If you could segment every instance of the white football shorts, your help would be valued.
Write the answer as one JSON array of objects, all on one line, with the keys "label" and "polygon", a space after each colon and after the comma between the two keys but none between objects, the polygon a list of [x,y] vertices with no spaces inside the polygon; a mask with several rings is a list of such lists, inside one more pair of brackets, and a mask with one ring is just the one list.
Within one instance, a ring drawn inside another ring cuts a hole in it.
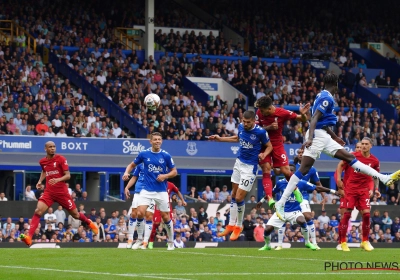
[{"label": "white football shorts", "polygon": [[[312,144],[309,148],[305,148],[303,155],[303,156],[307,156],[313,158],[315,161],[315,159],[320,157],[321,152],[322,152],[332,157],[336,154],[337,151],[343,149],[343,147],[331,138],[331,136],[323,129],[315,129],[314,134],[314,136]],[[308,139],[309,135],[309,129],[306,134],[305,139]]]},{"label": "white football shorts", "polygon": [[303,217],[305,216],[300,212],[302,211],[294,211],[292,212],[285,212],[284,215],[285,221],[280,220],[277,216],[276,213],[274,213],[267,223],[267,225],[270,225],[276,228],[281,228],[286,222],[290,222],[293,226],[293,224],[297,224],[297,218],[302,216]]},{"label": "white football shorts", "polygon": [[[138,206],[146,205],[150,207],[153,202],[161,212],[170,212],[170,208],[169,199],[167,192],[150,192],[146,190],[143,189],[140,193],[139,201],[138,202]],[[149,208],[146,210],[149,211]],[[154,214],[154,209],[153,212]]]},{"label": "white football shorts", "polygon": [[240,189],[247,191],[245,192],[250,192],[254,183],[256,178],[257,166],[258,165],[252,165],[244,163],[237,158],[235,163],[234,165],[233,172],[231,178],[231,182],[234,183],[238,184]]}]

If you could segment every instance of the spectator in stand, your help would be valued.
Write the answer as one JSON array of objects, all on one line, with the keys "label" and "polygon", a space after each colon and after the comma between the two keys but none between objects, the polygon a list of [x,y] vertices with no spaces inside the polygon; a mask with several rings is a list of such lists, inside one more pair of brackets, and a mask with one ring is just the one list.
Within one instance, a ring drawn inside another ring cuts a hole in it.
[{"label": "spectator in stand", "polygon": [[5,197],[5,193],[3,192],[1,192],[0,195],[0,201],[7,201],[9,200]]},{"label": "spectator in stand", "polygon": [[81,186],[80,184],[76,184],[74,192],[75,192],[77,198],[81,198],[82,196],[82,191]]},{"label": "spectator in stand", "polygon": [[394,184],[391,184],[388,189],[386,193],[388,202],[388,205],[398,205],[399,203],[400,197],[400,193],[397,187],[396,188]]},{"label": "spectator in stand", "polygon": [[381,216],[380,217],[380,213],[379,210],[375,210],[371,219],[371,226],[373,226],[378,225],[380,229],[381,228],[383,227],[383,223],[382,219],[383,220]]},{"label": "spectator in stand", "polygon": [[54,213],[56,217],[56,224],[62,223],[63,224],[65,223],[66,217],[65,211],[63,209],[61,205],[59,205],[57,209]]},{"label": "spectator in stand", "polygon": [[400,232],[400,219],[399,217],[395,217],[393,224],[392,222],[391,230],[391,234],[393,237],[396,233]]},{"label": "spectator in stand", "polygon": [[318,220],[320,224],[320,229],[323,229],[325,224],[329,225],[330,221],[329,217],[326,214],[326,210],[322,209],[321,215],[318,218]]},{"label": "spectator in stand", "polygon": [[387,229],[391,229],[391,226],[393,222],[391,218],[390,219],[388,211],[385,211],[382,218],[383,227],[382,228],[382,229],[385,233]]},{"label": "spectator in stand", "polygon": [[31,185],[27,185],[26,187],[25,194],[25,200],[30,201],[35,201],[37,200],[35,196],[35,194],[31,189]]},{"label": "spectator in stand", "polygon": [[206,186],[204,193],[205,193],[205,198],[206,196],[207,200],[211,200],[210,201],[214,199],[214,192],[212,191],[211,190],[210,186]]}]

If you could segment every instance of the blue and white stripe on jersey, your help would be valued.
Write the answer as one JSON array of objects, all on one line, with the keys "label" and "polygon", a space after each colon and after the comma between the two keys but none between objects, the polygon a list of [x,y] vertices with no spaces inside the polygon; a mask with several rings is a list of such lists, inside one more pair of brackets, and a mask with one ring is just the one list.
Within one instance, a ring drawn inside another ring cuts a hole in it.
[{"label": "blue and white stripe on jersey", "polygon": [[240,146],[239,151],[239,155],[238,157],[240,161],[246,164],[253,165],[258,165],[259,160],[258,155],[260,154],[262,147],[266,145],[270,140],[267,131],[258,125],[256,125],[250,130],[245,129],[242,123],[238,126],[238,134]]},{"label": "blue and white stripe on jersey", "polygon": [[316,129],[320,129],[325,126],[332,126],[336,125],[337,119],[335,114],[333,114],[335,102],[333,97],[329,91],[325,90],[323,90],[317,95],[312,108],[312,115],[313,117],[317,110],[321,112],[322,116],[318,121],[316,125]]},{"label": "blue and white stripe on jersey", "polygon": [[140,192],[144,187],[144,173],[143,169],[144,167],[143,163],[138,165],[137,165],[133,172],[133,176],[137,177],[137,180],[135,184],[135,188],[134,193],[140,193]]},{"label": "blue and white stripe on jersey", "polygon": [[[318,182],[320,182],[320,179],[317,170],[312,166],[307,174],[303,176],[302,180],[308,182],[311,180],[315,185]],[[311,193],[306,190],[304,190],[304,191],[299,188],[303,196],[304,201],[305,200],[309,200],[309,195]],[[296,170],[298,170],[300,166],[300,165],[298,162],[296,165]]]},{"label": "blue and white stripe on jersey", "polygon": [[159,152],[153,152],[151,147],[139,153],[135,160],[133,162],[137,165],[143,163],[144,165],[143,171],[144,175],[144,189],[150,192],[166,192],[167,188],[167,180],[160,182],[156,180],[159,174],[169,174],[169,170],[175,167],[174,161],[169,153],[161,149]]}]

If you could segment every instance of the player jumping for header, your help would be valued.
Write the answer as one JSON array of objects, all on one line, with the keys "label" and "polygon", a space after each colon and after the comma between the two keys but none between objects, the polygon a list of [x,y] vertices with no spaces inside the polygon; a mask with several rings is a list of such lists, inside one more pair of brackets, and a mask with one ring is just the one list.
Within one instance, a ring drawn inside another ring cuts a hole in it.
[{"label": "player jumping for header", "polygon": [[[300,115],[297,114],[291,111],[275,107],[270,97],[264,96],[257,100],[255,105],[258,109],[256,113],[256,123],[268,131],[273,150],[269,155],[258,162],[262,170],[263,174],[262,182],[265,194],[268,199],[269,208],[273,208],[275,202],[272,198],[272,191],[271,168],[273,166],[275,175],[283,174],[288,181],[292,174],[289,167],[289,163],[287,155],[285,151],[282,135],[283,128],[287,120],[294,120],[304,122],[308,121],[306,115],[310,108],[310,104],[308,103],[304,106],[299,106]],[[296,190],[294,194],[298,202],[301,203],[302,199],[300,192]]]},{"label": "player jumping for header", "polygon": [[347,151],[342,146],[346,143],[332,131],[331,127],[336,125],[337,117],[333,114],[335,102],[333,96],[338,90],[338,77],[332,73],[327,73],[324,78],[325,89],[318,94],[313,104],[311,121],[309,129],[306,134],[306,141],[301,148],[305,148],[300,168],[292,176],[287,187],[280,200],[275,204],[277,216],[284,221],[284,206],[286,201],[293,191],[300,180],[307,174],[317,158],[323,152],[331,156],[346,162],[355,170],[378,179],[385,184],[389,185],[400,179],[400,170],[388,175],[381,174],[371,167],[357,160],[355,156]]},{"label": "player jumping for header", "polygon": [[[272,147],[268,137],[268,133],[262,128],[255,124],[255,113],[252,111],[246,111],[243,115],[243,119],[238,128],[238,135],[227,137],[221,137],[218,135],[212,135],[209,139],[221,142],[240,142],[239,156],[236,160],[231,178],[232,186],[232,200],[230,210],[230,219],[229,223],[226,227],[225,231],[217,236],[224,236],[233,231],[230,240],[237,240],[241,232],[245,207],[245,202],[244,200],[247,194],[251,189],[255,180],[256,176],[258,161],[263,159],[271,153]],[[260,152],[264,146],[265,148],[264,152]]]}]

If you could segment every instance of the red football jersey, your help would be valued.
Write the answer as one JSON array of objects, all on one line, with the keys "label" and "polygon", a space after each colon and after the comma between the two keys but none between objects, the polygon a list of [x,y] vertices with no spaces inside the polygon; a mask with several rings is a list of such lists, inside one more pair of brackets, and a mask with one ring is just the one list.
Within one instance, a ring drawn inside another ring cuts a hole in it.
[{"label": "red football jersey", "polygon": [[177,194],[179,191],[179,190],[173,183],[169,182],[168,181],[167,187],[167,191],[169,199],[169,201],[170,205],[172,201],[171,200],[171,193],[173,192]]},{"label": "red football jersey", "polygon": [[[353,170],[351,166],[346,162],[345,161],[342,170],[342,174],[344,171],[344,176],[342,178],[343,183],[344,187],[344,190],[346,190],[346,187],[348,179],[350,175]],[[334,177],[335,181],[337,181],[336,171],[335,170]],[[352,152],[352,154],[355,154],[355,152]]]},{"label": "red football jersey", "polygon": [[[370,190],[371,181],[373,181],[372,177],[369,176],[355,170],[348,170],[349,175],[348,179],[346,183],[346,193],[353,194],[358,194]],[[372,154],[368,157],[364,157],[361,152],[355,152],[354,154],[357,159],[358,160],[366,165],[367,165],[379,172],[380,172],[380,163],[378,159]]]},{"label": "red football jersey", "polygon": [[276,130],[268,130],[268,134],[272,145],[278,145],[283,144],[282,133],[284,125],[287,120],[295,119],[297,116],[297,114],[291,111],[286,110],[282,108],[277,107],[274,113],[268,116],[266,116],[262,115],[261,111],[258,109],[256,113],[256,124],[260,125],[262,127],[270,125],[274,122],[276,121],[278,124],[278,129]]},{"label": "red football jersey", "polygon": [[67,187],[65,182],[59,182],[53,185],[49,185],[49,180],[52,179],[60,178],[64,176],[64,171],[68,171],[69,167],[66,158],[60,155],[55,155],[52,159],[42,158],[39,162],[42,169],[46,174],[46,192],[61,193],[68,191]]}]

